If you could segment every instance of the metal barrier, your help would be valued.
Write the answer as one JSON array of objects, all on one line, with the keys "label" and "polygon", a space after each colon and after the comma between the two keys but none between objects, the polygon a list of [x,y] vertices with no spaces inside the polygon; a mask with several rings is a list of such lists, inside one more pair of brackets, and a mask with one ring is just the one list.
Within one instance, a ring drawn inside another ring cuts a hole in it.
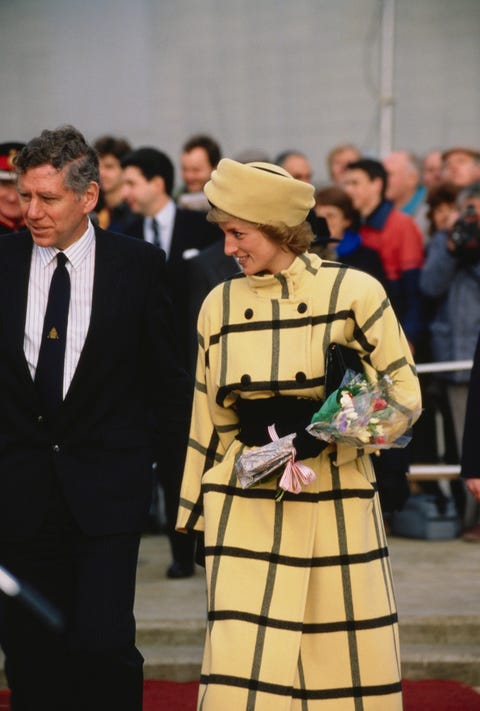
[{"label": "metal barrier", "polygon": [[461,370],[471,370],[473,364],[473,360],[463,360],[461,361],[451,361],[416,364],[416,370],[418,374],[424,373],[445,372]]},{"label": "metal barrier", "polygon": [[[461,468],[459,464],[423,464],[417,465],[413,464],[409,466],[408,476],[409,480],[413,481],[444,480],[451,480],[459,477]],[[473,364],[473,360],[463,360],[461,361],[450,361],[416,364],[417,374],[428,373],[449,372],[454,371],[471,370]]]}]

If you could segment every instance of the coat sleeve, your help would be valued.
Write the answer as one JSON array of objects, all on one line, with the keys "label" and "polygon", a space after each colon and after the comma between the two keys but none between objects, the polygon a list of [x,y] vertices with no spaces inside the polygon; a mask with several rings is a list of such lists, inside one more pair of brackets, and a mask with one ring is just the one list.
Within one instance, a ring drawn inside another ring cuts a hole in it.
[{"label": "coat sleeve", "polygon": [[438,231],[434,235],[428,251],[427,258],[420,277],[420,287],[423,293],[427,296],[435,298],[442,296],[447,292],[452,282],[459,267],[458,260],[448,251],[446,246],[447,240],[447,232]]},{"label": "coat sleeve", "polygon": [[208,307],[211,299],[209,295],[203,305],[199,315],[198,328],[199,342],[192,415],[187,455],[182,485],[177,523],[177,531],[193,530],[200,531],[204,530],[203,515],[203,507],[201,489],[203,475],[213,466],[222,461],[224,454],[239,431],[237,414],[232,408],[221,406],[216,401],[217,388],[214,377],[214,369],[210,369],[209,356],[210,337],[215,329],[210,322],[210,313],[216,314],[218,309]]},{"label": "coat sleeve", "polygon": [[182,473],[186,450],[190,417],[192,385],[189,376],[180,364],[182,360],[180,356],[178,341],[175,335],[173,310],[166,286],[165,261],[163,252],[155,248],[148,252],[148,272],[150,279],[147,290],[145,316],[144,360],[155,433],[155,457],[165,475],[180,480]]},{"label": "coat sleeve", "polygon": [[[359,351],[363,359],[367,377],[374,381],[380,376],[387,376],[391,381],[389,392],[390,402],[402,416],[398,419],[387,420],[384,424],[385,438],[387,442],[393,442],[405,432],[419,417],[421,410],[421,396],[418,378],[408,342],[382,286],[364,274],[355,289],[356,296],[352,303],[354,318],[353,332],[349,335],[351,347]],[[358,456],[358,449],[339,444],[337,448],[337,465],[344,464]],[[376,451],[373,446],[364,450],[370,452]]]}]

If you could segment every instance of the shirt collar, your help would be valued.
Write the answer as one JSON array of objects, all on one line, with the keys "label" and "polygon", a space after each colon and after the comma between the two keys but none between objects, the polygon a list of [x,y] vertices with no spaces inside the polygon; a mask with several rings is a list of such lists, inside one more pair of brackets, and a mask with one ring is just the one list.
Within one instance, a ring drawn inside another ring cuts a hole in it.
[{"label": "shirt collar", "polygon": [[175,215],[175,204],[172,199],[170,199],[166,204],[154,217],[161,227],[165,227],[169,225],[173,222]]},{"label": "shirt collar", "polygon": [[[95,240],[95,232],[93,226],[89,218],[87,228],[81,237],[63,251],[68,260],[72,265],[73,269],[77,270],[85,259],[93,247]],[[60,251],[57,247],[42,247],[34,244],[34,249],[44,267],[48,266]]]}]

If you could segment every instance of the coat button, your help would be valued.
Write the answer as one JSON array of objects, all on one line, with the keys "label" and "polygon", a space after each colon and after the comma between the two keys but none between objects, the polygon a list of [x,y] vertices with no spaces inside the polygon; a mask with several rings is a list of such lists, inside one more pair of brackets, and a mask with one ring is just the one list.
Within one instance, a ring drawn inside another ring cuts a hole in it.
[{"label": "coat button", "polygon": [[60,446],[58,444],[54,444],[52,447],[53,452],[58,453],[60,452]]},{"label": "coat button", "polygon": [[303,302],[302,302],[298,305],[297,309],[300,314],[302,314],[306,312],[307,310],[307,304]]},{"label": "coat button", "polygon": [[295,376],[295,380],[299,383],[303,383],[305,382],[307,378],[305,373],[301,371],[298,371]]},{"label": "coat button", "polygon": [[253,311],[251,308],[247,308],[244,313],[244,317],[248,320],[250,320],[253,316]]},{"label": "coat button", "polygon": [[245,386],[250,384],[251,382],[251,376],[247,374],[245,374],[241,376],[241,381],[240,379],[241,384]]}]

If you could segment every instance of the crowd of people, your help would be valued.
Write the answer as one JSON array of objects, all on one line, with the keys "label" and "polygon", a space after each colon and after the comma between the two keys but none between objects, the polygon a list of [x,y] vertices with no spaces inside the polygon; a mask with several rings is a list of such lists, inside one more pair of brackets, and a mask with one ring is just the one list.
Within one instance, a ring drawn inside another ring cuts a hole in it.
[{"label": "crowd of people", "polygon": [[[407,150],[394,150],[381,161],[366,156],[353,142],[335,145],[326,155],[325,168],[329,178],[316,183],[315,204],[308,217],[316,238],[312,251],[363,270],[378,279],[387,291],[417,362],[465,361],[473,358],[480,322],[480,260],[475,237],[480,219],[480,149],[460,146],[426,153],[422,158]],[[205,219],[209,204],[203,189],[223,155],[219,143],[209,135],[195,135],[186,140],[180,151],[181,181],[177,188],[173,158],[154,146],[136,148],[124,137],[103,135],[92,144],[99,158],[101,188],[98,203],[90,217],[102,228],[136,237],[160,246],[166,253],[169,285],[185,367],[194,375],[197,355],[196,321],[201,304],[212,287],[239,271],[237,261],[225,254],[220,230]],[[425,413],[408,452],[385,454],[375,462],[386,517],[409,496],[405,475],[410,460],[418,463],[455,462],[460,458],[469,375],[468,370],[450,371],[422,378]],[[0,232],[17,231],[24,227],[13,178],[12,158],[24,145],[16,141],[0,145],[0,159],[3,170],[0,186]],[[234,156],[240,163],[271,162],[282,167],[294,178],[315,185],[315,172],[307,155],[300,150],[284,150],[272,159],[264,150],[246,149]],[[172,530],[178,491],[165,494],[166,517],[173,548],[173,563],[168,575],[181,577],[193,574],[192,543]],[[467,540],[480,540],[480,534],[470,498],[454,486],[458,512],[463,521]],[[442,431],[438,432],[438,413],[441,417]],[[151,526],[157,525],[153,509]],[[383,463],[391,457],[385,471]]]},{"label": "crowd of people", "polygon": [[[141,709],[141,660],[134,645],[133,592],[139,540],[157,481],[161,484],[172,557],[166,576],[179,579],[195,574],[195,560],[206,563],[209,625],[202,675],[202,708],[269,708],[280,699],[317,699],[316,692],[364,699],[365,708],[401,709],[396,618],[383,526],[410,494],[406,474],[411,461],[433,462],[461,457],[465,425],[469,430],[467,484],[456,497],[465,540],[480,541],[478,475],[472,462],[471,414],[479,407],[469,394],[469,370],[445,370],[421,382],[425,414],[415,425],[409,448],[386,450],[371,459],[363,449],[326,443],[305,435],[305,427],[324,395],[326,346],[332,342],[356,351],[367,373],[391,376],[398,408],[415,413],[421,400],[414,362],[475,360],[478,381],[480,317],[480,150],[463,146],[429,152],[421,161],[410,151],[395,151],[377,161],[349,142],[333,147],[325,160],[329,178],[318,183],[307,155],[291,148],[273,156],[252,148],[225,159],[218,143],[208,135],[191,136],[180,149],[181,185],[177,189],[173,158],[156,146],[134,146],[125,138],[104,134],[90,146],[76,129],[67,125],[28,141],[0,144],[0,266],[4,272],[2,287],[17,307],[0,321],[0,397],[5,420],[0,483],[0,563],[36,587],[64,613],[70,639],[48,638],[44,669],[30,670],[26,646],[45,648],[44,633],[25,612],[0,613],[0,638],[15,710],[33,710],[52,663],[64,670],[65,685],[49,708],[65,709],[67,688],[88,677],[77,708],[94,692],[99,710],[112,707],[106,690],[115,677],[116,709]],[[278,504],[274,483],[240,492],[234,466],[243,449],[265,445],[272,421],[280,434],[295,432],[293,458],[310,462],[313,484],[302,494],[286,493]],[[92,615],[92,585],[102,603]],[[232,645],[246,653],[240,659],[228,655]],[[437,413],[443,415],[443,433],[437,433]],[[231,580],[242,579],[235,596]],[[330,520],[328,537],[320,522]]]}]

